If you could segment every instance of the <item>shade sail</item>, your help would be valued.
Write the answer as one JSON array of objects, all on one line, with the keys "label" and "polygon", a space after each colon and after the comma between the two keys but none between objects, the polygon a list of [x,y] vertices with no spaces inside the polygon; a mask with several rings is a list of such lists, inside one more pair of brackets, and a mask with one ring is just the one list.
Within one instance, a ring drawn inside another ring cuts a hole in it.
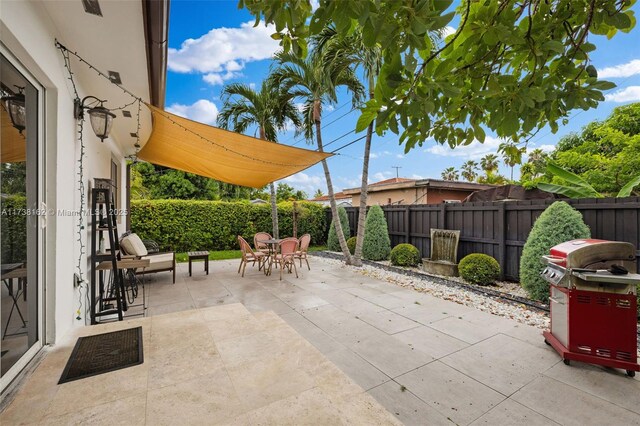
[{"label": "shade sail", "polygon": [[26,161],[26,130],[23,130],[22,134],[13,126],[8,113],[4,107],[0,107],[0,162],[5,163],[14,163]]},{"label": "shade sail", "polygon": [[139,158],[154,164],[193,173],[228,183],[257,188],[263,187],[269,183],[291,175],[307,168],[332,155],[325,153],[292,147],[258,139],[189,120],[167,112],[147,104],[153,114],[153,129],[149,140],[138,155]]}]

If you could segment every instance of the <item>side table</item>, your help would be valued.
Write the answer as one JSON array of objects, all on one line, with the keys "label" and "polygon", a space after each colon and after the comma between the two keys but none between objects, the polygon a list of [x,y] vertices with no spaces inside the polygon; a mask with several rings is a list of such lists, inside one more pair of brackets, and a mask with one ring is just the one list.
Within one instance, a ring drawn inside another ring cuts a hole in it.
[{"label": "side table", "polygon": [[192,252],[188,252],[189,272],[189,276],[193,275],[192,274],[192,261],[195,259],[203,259],[204,261],[204,271],[205,269],[207,276],[209,273],[209,252],[207,251],[196,251]]}]

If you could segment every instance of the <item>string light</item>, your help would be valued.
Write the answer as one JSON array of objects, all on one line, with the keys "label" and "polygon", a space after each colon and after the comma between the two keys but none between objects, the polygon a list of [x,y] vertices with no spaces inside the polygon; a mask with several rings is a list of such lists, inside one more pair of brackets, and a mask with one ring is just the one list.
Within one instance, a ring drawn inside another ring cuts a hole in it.
[{"label": "string light", "polygon": [[[157,113],[168,119],[171,123],[200,138],[200,139],[226,151],[244,158],[270,165],[290,167],[308,167],[314,164],[291,164],[274,162],[254,157],[231,149],[205,137],[173,120],[170,116],[166,115],[159,111],[152,111],[152,113]],[[104,73],[85,60],[76,52],[71,51],[56,40],[56,46],[60,49],[77,58],[82,63],[88,66],[92,70],[119,88],[125,93],[132,97],[139,102],[144,102],[142,98],[132,93],[120,84],[114,82]],[[137,133],[139,139],[139,127]]]},{"label": "string light", "polygon": [[[78,162],[78,187],[80,202],[80,208],[77,225],[77,241],[80,247],[76,267],[78,279],[79,293],[78,308],[76,312],[76,320],[82,320],[80,315],[82,307],[82,289],[86,287],[82,265],[83,257],[86,251],[83,236],[83,232],[85,228],[84,221],[84,216],[85,212],[84,208],[86,195],[84,185],[84,166],[85,146],[83,138],[84,117],[77,121],[77,131],[80,148],[80,154]],[[65,68],[68,73],[68,79],[71,83],[76,100],[80,98],[73,76],[74,74],[71,68],[70,59],[67,50],[60,49],[63,59]]]}]

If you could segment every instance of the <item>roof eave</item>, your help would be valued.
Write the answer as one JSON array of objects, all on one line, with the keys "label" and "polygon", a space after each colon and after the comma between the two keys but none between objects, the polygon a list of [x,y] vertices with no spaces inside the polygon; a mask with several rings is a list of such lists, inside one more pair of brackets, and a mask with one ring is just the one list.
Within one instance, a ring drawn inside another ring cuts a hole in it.
[{"label": "roof eave", "polygon": [[146,46],[149,86],[150,103],[159,108],[164,108],[166,85],[166,78],[168,51],[169,0],[142,0],[144,27]]}]

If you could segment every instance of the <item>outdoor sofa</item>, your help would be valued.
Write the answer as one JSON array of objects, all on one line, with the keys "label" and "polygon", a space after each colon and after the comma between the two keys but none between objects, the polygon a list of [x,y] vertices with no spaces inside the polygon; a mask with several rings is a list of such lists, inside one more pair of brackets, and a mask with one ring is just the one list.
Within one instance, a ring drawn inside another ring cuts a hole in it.
[{"label": "outdoor sofa", "polygon": [[150,265],[142,270],[138,270],[136,274],[144,274],[168,271],[173,272],[173,284],[175,284],[176,265],[175,256],[175,252],[168,252],[148,253],[148,249],[136,233],[129,233],[122,237],[120,241],[120,247],[124,255],[140,259],[150,260]]}]

